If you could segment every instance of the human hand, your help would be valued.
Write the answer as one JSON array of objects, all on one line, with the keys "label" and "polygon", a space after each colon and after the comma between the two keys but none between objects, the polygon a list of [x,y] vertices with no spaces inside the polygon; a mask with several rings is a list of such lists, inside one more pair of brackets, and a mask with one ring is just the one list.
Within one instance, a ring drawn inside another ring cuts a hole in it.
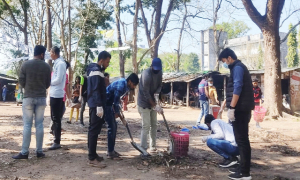
[{"label": "human hand", "polygon": [[82,96],[79,96],[79,97],[78,101],[81,102],[82,100]]},{"label": "human hand", "polygon": [[202,142],[205,143],[207,142],[208,138],[208,136],[204,136],[203,138],[202,136]]},{"label": "human hand", "polygon": [[154,109],[158,114],[163,114],[163,110],[161,106],[157,105],[156,105]]},{"label": "human hand", "polygon": [[47,96],[46,101],[47,105],[50,106],[50,98],[51,97]]},{"label": "human hand", "polygon": [[102,118],[104,114],[102,105],[101,107],[97,107],[97,110],[96,115],[101,118]]},{"label": "human hand", "polygon": [[235,120],[235,109],[229,109],[227,113],[227,118],[228,116],[229,121],[234,122]]}]

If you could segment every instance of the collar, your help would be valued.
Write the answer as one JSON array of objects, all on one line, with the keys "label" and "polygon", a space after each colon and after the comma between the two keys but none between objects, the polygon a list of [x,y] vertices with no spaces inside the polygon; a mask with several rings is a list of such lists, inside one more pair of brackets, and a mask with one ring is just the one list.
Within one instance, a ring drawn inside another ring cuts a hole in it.
[{"label": "collar", "polygon": [[56,64],[61,61],[62,61],[64,60],[60,57],[58,58],[55,60],[54,59],[54,64]]},{"label": "collar", "polygon": [[232,64],[228,65],[228,66],[230,70],[234,68],[233,67],[238,63],[242,61],[238,60],[235,60]]}]

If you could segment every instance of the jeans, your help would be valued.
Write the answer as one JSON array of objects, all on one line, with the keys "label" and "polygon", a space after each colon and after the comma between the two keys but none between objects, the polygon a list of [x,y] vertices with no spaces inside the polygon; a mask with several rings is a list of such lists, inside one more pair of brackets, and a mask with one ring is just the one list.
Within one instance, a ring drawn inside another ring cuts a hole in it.
[{"label": "jeans", "polygon": [[2,93],[2,98],[5,103],[6,100],[6,93]]},{"label": "jeans", "polygon": [[251,117],[251,111],[235,111],[235,120],[232,124],[236,142],[239,148],[240,158],[240,165],[241,173],[244,174],[248,174],[250,173],[251,155],[251,150],[249,138],[248,132],[249,133],[249,124]]},{"label": "jeans", "polygon": [[108,126],[107,130],[108,148],[108,152],[114,152],[115,142],[116,139],[117,125],[115,118],[115,114],[113,110],[112,106],[107,106],[105,109],[105,120]]},{"label": "jeans", "polygon": [[148,145],[147,141],[148,139],[148,135],[150,135],[150,147],[151,149],[155,149],[156,147],[156,142],[157,124],[157,112],[152,109],[145,108],[145,109],[141,107],[138,107],[138,110],[142,118],[142,122],[141,141],[141,147],[145,149],[146,150],[148,149]]},{"label": "jeans", "polygon": [[43,125],[44,117],[44,113],[46,105],[46,99],[45,97],[42,97],[38,98],[24,98],[22,107],[23,117],[24,128],[23,129],[23,136],[22,149],[21,154],[25,155],[30,154],[28,150],[30,145],[31,139],[31,130],[33,121],[33,117],[35,117],[36,138],[36,152],[38,153],[42,153],[43,151],[42,147],[43,145],[44,129]]},{"label": "jeans", "polygon": [[83,118],[86,104],[87,100],[87,97],[82,96],[82,99],[80,113],[80,123],[83,124],[84,124]]},{"label": "jeans", "polygon": [[200,124],[201,121],[203,117],[204,117],[208,114],[209,104],[207,100],[200,100],[200,103],[201,111],[197,121],[197,124]]},{"label": "jeans", "polygon": [[101,118],[96,115],[96,107],[89,109],[89,123],[88,140],[88,156],[89,160],[95,160],[97,157],[98,156],[96,152],[97,146],[98,134],[100,134],[102,126],[105,123],[104,118]]},{"label": "jeans", "polygon": [[239,155],[239,148],[235,146],[232,145],[229,141],[216,139],[208,139],[207,142],[207,146],[215,152],[226,159],[230,159],[228,158]]},{"label": "jeans", "polygon": [[53,122],[53,124],[51,128],[52,133],[53,131],[54,137],[54,143],[59,144],[60,144],[61,138],[61,121],[63,113],[63,98],[54,98],[50,97],[50,104],[51,118]]}]

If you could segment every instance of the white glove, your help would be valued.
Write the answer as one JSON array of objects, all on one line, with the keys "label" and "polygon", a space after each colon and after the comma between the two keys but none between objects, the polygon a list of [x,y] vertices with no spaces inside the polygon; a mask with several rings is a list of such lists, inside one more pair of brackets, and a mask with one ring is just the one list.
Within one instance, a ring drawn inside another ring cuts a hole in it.
[{"label": "white glove", "polygon": [[69,107],[71,106],[71,100],[70,99],[66,99],[66,106]]},{"label": "white glove", "polygon": [[97,107],[97,111],[96,115],[101,118],[103,117],[103,114],[104,116],[102,105],[101,107]]},{"label": "white glove", "polygon": [[47,105],[50,106],[50,98],[51,97],[47,96],[46,101]]},{"label": "white glove", "polygon": [[156,105],[154,109],[156,111],[158,112],[156,113],[163,114],[163,109],[160,107],[162,106]]},{"label": "white glove", "polygon": [[227,118],[228,116],[229,121],[234,122],[235,120],[235,109],[229,109],[227,113]]},{"label": "white glove", "polygon": [[202,142],[205,143],[207,142],[208,138],[208,136],[204,136],[203,138],[202,136]]},{"label": "white glove", "polygon": [[81,102],[82,100],[82,96],[79,96],[79,97],[78,101]]}]

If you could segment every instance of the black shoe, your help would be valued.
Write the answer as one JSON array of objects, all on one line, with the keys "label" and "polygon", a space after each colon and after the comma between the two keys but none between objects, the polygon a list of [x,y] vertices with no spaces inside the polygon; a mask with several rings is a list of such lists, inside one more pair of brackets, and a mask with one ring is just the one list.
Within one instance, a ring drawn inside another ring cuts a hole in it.
[{"label": "black shoe", "polygon": [[24,155],[20,153],[18,155],[14,156],[12,156],[13,159],[17,159],[21,160],[28,159],[28,154],[26,155]]},{"label": "black shoe", "polygon": [[235,180],[250,180],[253,178],[249,175],[251,174],[241,174],[240,172],[236,172],[236,173],[228,175],[228,178]]},{"label": "black shoe", "polygon": [[104,160],[104,158],[98,155],[97,154],[96,160],[100,162]]},{"label": "black shoe", "polygon": [[48,149],[51,150],[55,150],[61,148],[61,145],[59,144],[53,143],[53,145]]},{"label": "black shoe", "polygon": [[43,153],[37,153],[37,158],[45,158],[45,154]]},{"label": "black shoe", "polygon": [[233,174],[239,172],[240,172],[240,168],[238,165],[237,167],[233,167],[228,169],[229,172]]},{"label": "black shoe", "polygon": [[226,168],[231,167],[236,164],[238,163],[238,161],[236,157],[235,157],[228,159],[224,159],[224,161],[218,165],[221,167]]}]

